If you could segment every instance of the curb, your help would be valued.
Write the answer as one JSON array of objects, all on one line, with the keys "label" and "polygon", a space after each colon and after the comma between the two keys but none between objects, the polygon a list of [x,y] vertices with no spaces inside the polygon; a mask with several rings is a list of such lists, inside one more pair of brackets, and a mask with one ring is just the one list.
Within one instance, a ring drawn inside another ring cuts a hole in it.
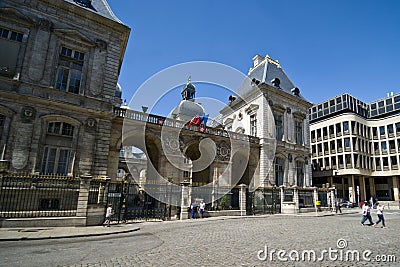
[{"label": "curb", "polygon": [[84,237],[104,236],[108,235],[121,234],[133,232],[140,230],[140,229],[141,228],[137,227],[132,229],[114,232],[98,233],[77,234],[76,235],[56,236],[33,237],[25,237],[5,238],[0,238],[0,241],[17,241],[36,240],[43,240],[54,239],[52,240],[59,239],[77,238]]}]

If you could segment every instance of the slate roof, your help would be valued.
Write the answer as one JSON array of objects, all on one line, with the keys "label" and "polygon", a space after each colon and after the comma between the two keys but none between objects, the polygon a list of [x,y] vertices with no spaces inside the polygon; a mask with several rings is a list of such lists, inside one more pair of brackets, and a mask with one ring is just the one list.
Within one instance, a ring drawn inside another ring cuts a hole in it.
[{"label": "slate roof", "polygon": [[[260,63],[253,68],[251,68],[248,74],[249,79],[251,80],[255,79],[263,83],[267,84],[271,86],[274,86],[271,81],[277,77],[280,81],[279,88],[289,94],[293,95],[292,89],[296,87],[281,67],[278,61],[272,59],[267,55]],[[299,98],[306,100],[300,93]],[[245,92],[240,92],[243,93]]]},{"label": "slate roof", "polygon": [[79,0],[64,0],[64,1],[81,7],[95,13],[112,20],[118,23],[123,24],[119,19],[115,16],[106,0],[92,0],[90,6],[87,7],[79,3]]}]

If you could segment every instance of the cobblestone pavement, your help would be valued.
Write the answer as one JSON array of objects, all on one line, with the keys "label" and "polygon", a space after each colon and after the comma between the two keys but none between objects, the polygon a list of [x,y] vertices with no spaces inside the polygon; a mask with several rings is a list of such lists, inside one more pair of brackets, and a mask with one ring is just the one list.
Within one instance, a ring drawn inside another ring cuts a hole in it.
[{"label": "cobblestone pavement", "polygon": [[[259,218],[230,219],[221,221],[194,220],[183,222],[170,222],[159,224],[145,224],[141,226],[141,231],[152,234],[162,241],[159,246],[140,253],[130,252],[123,257],[95,263],[84,264],[81,266],[400,266],[400,254],[397,250],[400,246],[399,235],[400,217],[398,213],[386,214],[388,228],[384,229],[360,225],[360,214],[352,215],[321,217],[296,217],[279,215]],[[320,258],[322,249],[327,251],[322,262],[310,260],[302,261],[301,256],[305,250],[315,250],[316,258]],[[281,256],[289,261],[281,261],[275,252],[271,261],[268,256],[264,261],[266,246],[270,254],[274,250],[286,250],[287,254]],[[297,253],[291,250],[295,250],[299,253],[300,261],[289,260],[289,254],[295,258]],[[392,254],[397,258],[390,258],[391,262],[377,262],[377,256],[388,261]],[[360,256],[360,261],[352,260],[356,250]],[[363,255],[372,260],[368,261],[363,259]],[[330,247],[332,251],[329,256]],[[339,260],[334,260],[336,256]]]},{"label": "cobblestone pavement", "polygon": [[[388,212],[385,216],[388,228],[384,229],[360,225],[361,214],[347,214],[339,216],[314,217],[310,216],[288,216],[280,215],[260,217],[232,218],[223,220],[203,219],[156,223],[141,223],[139,231],[132,233],[95,239],[77,241],[63,240],[45,241],[21,241],[4,244],[1,248],[2,266],[142,266],[400,266],[399,240],[400,212]],[[308,255],[314,251],[319,259],[323,250],[328,250],[323,255],[324,261],[308,260]],[[32,258],[31,265],[23,265],[30,260],[23,259],[24,253]],[[285,250],[286,254],[279,254],[285,261],[278,259],[278,250]],[[376,262],[376,256],[392,262]],[[61,258],[63,260],[44,261],[50,257]],[[289,259],[296,257],[296,250],[299,255],[299,261]],[[359,262],[352,257],[358,253],[360,257]],[[363,260],[363,255],[367,257],[372,261]],[[303,252],[306,260],[301,260]],[[273,259],[269,258],[272,253]]]}]

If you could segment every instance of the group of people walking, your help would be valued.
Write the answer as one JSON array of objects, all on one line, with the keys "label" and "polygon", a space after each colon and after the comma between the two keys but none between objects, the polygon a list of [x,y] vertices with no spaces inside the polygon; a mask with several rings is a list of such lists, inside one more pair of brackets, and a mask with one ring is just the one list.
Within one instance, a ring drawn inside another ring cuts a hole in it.
[{"label": "group of people walking", "polygon": [[196,219],[198,217],[197,215],[199,211],[200,215],[200,218],[204,218],[205,207],[206,205],[202,199],[199,204],[195,201],[191,204],[190,209],[191,213],[191,217],[192,219]]},{"label": "group of people walking", "polygon": [[375,223],[373,223],[371,215],[371,204],[367,201],[365,201],[363,206],[362,207],[362,214],[361,225],[365,225],[364,223],[368,220],[370,224],[368,225],[374,225],[374,227],[378,227],[379,223],[383,222],[382,223],[382,228],[386,228],[384,216],[383,214],[384,206],[378,202],[375,203],[377,211],[377,215],[378,219]]}]

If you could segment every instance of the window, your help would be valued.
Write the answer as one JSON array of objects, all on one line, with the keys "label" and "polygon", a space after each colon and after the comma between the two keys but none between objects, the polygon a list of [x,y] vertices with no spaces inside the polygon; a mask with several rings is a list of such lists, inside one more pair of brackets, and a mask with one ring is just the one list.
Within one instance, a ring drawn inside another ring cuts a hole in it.
[{"label": "window", "polygon": [[381,170],[381,162],[379,157],[378,157],[376,158],[375,159],[375,164],[376,170]]},{"label": "window", "polygon": [[400,123],[396,123],[396,133],[400,133]]},{"label": "window", "polygon": [[275,158],[275,181],[277,186],[283,185],[284,172],[284,168],[285,160],[282,158]]},{"label": "window", "polygon": [[392,156],[390,157],[391,161],[391,165],[393,166],[397,166],[397,156]]},{"label": "window", "polygon": [[395,145],[395,141],[393,140],[389,140],[389,148],[391,151],[395,151],[395,147],[396,149]]},{"label": "window", "polygon": [[50,134],[60,135],[67,136],[73,136],[73,133],[74,127],[70,124],[62,122],[52,122],[48,124],[48,131],[46,131]]},{"label": "window", "polygon": [[389,135],[393,135],[394,133],[394,129],[393,124],[389,124],[391,125],[387,125],[387,130]]},{"label": "window", "polygon": [[255,114],[250,116],[250,135],[255,136],[257,135],[257,119]]},{"label": "window", "polygon": [[348,150],[350,149],[350,138],[344,138],[345,149]]},{"label": "window", "polygon": [[298,161],[296,161],[296,166],[297,182],[297,186],[302,187],[304,186],[304,162]]},{"label": "window", "polygon": [[339,123],[337,124],[336,125],[336,133],[337,135],[341,135],[341,124]]},{"label": "window", "polygon": [[299,121],[295,121],[295,138],[296,144],[301,145],[302,145],[303,141],[303,122]]},{"label": "window", "polygon": [[69,156],[70,150],[68,149],[59,148],[55,147],[45,147],[45,149],[42,167],[42,173],[49,174],[67,174],[67,170],[69,162]]},{"label": "window", "polygon": [[84,58],[84,53],[80,52],[65,47],[61,47],[60,56],[59,60],[55,88],[63,91],[78,94],[80,93],[80,89],[82,77],[82,73]]},{"label": "window", "polygon": [[70,162],[71,156],[71,151],[73,144],[74,126],[68,123],[64,122],[49,122],[47,126],[46,137],[45,137],[41,171],[45,174],[60,174],[64,175],[67,174]]},{"label": "window", "polygon": [[385,127],[384,126],[380,126],[379,129],[381,137],[382,136],[386,135],[385,134]]},{"label": "window", "polygon": [[343,121],[343,130],[344,132],[348,132],[349,130],[349,124],[346,120],[344,123]]},{"label": "window", "polygon": [[0,51],[2,51],[2,54],[0,58],[0,75],[11,77],[14,76],[17,63],[18,56],[23,37],[23,34],[15,31],[3,28],[0,28]]},{"label": "window", "polygon": [[377,127],[372,127],[372,134],[374,139],[377,138]]},{"label": "window", "polygon": [[386,141],[382,141],[381,144],[381,149],[382,153],[386,153],[387,151],[387,145]]},{"label": "window", "polygon": [[274,118],[275,118],[276,138],[278,140],[282,140],[283,138],[283,115],[275,115]]}]

